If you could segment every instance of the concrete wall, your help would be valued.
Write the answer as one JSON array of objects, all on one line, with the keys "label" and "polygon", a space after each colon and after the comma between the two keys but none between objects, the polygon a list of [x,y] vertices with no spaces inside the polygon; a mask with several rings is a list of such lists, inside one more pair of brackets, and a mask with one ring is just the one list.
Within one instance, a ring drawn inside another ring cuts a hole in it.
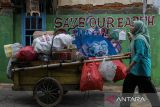
[{"label": "concrete wall", "polygon": [[[114,0],[102,0],[98,1],[94,0],[84,0],[80,1],[74,0],[60,0],[58,8],[56,12],[56,15],[60,14],[64,15],[65,14],[76,14],[74,13],[81,14],[85,14],[83,13],[90,14],[142,14],[143,12],[143,4],[142,0],[120,0],[122,1]],[[146,11],[147,14],[155,14],[159,13],[159,9],[155,8],[154,9],[152,5],[148,5]],[[152,4],[153,0],[148,0],[148,4]],[[138,2],[139,1],[141,2]]]},{"label": "concrete wall", "polygon": [[6,57],[4,51],[4,47],[2,47],[6,44],[14,43],[13,42],[13,16],[12,11],[8,10],[5,10],[7,11],[7,15],[5,11],[4,9],[3,11],[0,15],[0,51],[1,49],[0,54],[0,82],[9,82],[8,78],[7,80],[6,72],[6,68],[8,63],[8,59]]},{"label": "concrete wall", "polygon": [[14,42],[18,42],[21,43],[21,36],[22,38],[21,33],[22,35],[21,30],[21,14],[14,14],[14,16],[13,21],[14,19],[13,26],[13,30],[14,28],[13,33],[13,38]]},{"label": "concrete wall", "polygon": [[[5,56],[3,48],[3,45],[16,42],[21,42],[21,18],[20,14],[14,16],[14,18],[13,17],[13,15],[8,15],[2,14],[4,15],[0,15],[0,50],[1,48],[0,55],[0,71],[1,75],[0,76],[0,82],[9,82],[9,81],[6,76],[6,68],[7,66],[8,60]],[[160,62],[160,55],[159,57],[160,49],[160,44],[159,46],[160,40],[160,35],[159,37],[160,31],[160,24],[159,19],[160,21],[160,15],[155,15],[154,22],[154,26],[149,26],[149,28],[151,39],[151,45],[152,63],[152,78],[154,83],[158,86],[160,86],[160,77],[159,72],[160,74],[160,66],[158,65]],[[139,15],[141,14],[96,14],[96,17],[102,17],[109,16],[114,18],[115,20],[114,24],[117,26],[118,21],[116,20],[121,16],[123,19],[123,23],[125,23],[126,17],[130,17]],[[46,30],[56,30],[55,25],[55,16],[51,15],[47,15],[46,26],[47,27]],[[64,15],[56,16],[64,19],[68,17],[85,17],[89,15],[87,14],[80,14],[78,15]],[[127,51],[128,41],[126,41],[122,43],[123,48],[123,52]],[[128,26],[126,27],[122,26],[122,29],[124,29],[128,31]],[[12,20],[14,19],[14,21]]]},{"label": "concrete wall", "polygon": [[[70,5],[85,4],[86,4],[101,5],[109,3],[113,3],[117,2],[125,4],[130,4],[134,2],[142,2],[142,0],[58,0],[58,4],[59,6]],[[153,2],[153,0],[148,0],[148,4],[152,4]]]},{"label": "concrete wall", "polygon": [[[160,65],[160,44],[159,46],[160,40],[160,35],[159,37],[160,31],[160,24],[159,19],[160,21],[160,15],[149,14],[148,17],[148,21],[147,21],[149,26],[148,26],[151,39],[151,47],[152,65],[152,78],[153,82],[156,86],[160,86],[160,68],[159,63]],[[79,24],[81,22],[85,22],[85,18],[89,16],[86,14],[79,14],[77,15],[57,15],[56,17],[52,15],[47,15],[47,20],[46,24],[47,26],[47,30],[56,30],[56,27],[61,23],[63,25],[58,28],[60,29],[64,29],[66,30],[74,25],[70,20],[69,22],[69,18],[72,18],[72,22],[74,19],[78,19],[82,20],[80,22],[78,21],[74,23]],[[133,19],[134,16],[138,16],[139,18],[144,15],[140,14],[97,14],[95,15],[91,15],[96,18],[94,19],[98,18],[102,18],[101,19],[109,17],[112,17],[114,21],[113,24],[114,26],[110,25],[111,29],[116,28],[119,26],[120,29],[125,29],[123,30],[129,31],[129,26],[125,24],[130,22],[128,18]],[[122,43],[122,48],[123,48],[122,52],[126,52],[128,49],[129,41],[127,40]],[[58,21],[59,20],[57,24],[55,23],[58,17]],[[128,62],[126,59],[125,61],[126,65]],[[81,23],[81,27],[84,28],[82,24],[84,23]],[[69,26],[67,24],[68,22]],[[120,83],[121,85],[121,82]]]},{"label": "concrete wall", "polygon": [[4,52],[4,48],[3,46],[7,44],[11,44],[17,42],[21,43],[21,15],[19,14],[13,14],[13,12],[11,9],[8,9],[0,11],[0,51],[1,49],[0,54],[0,82],[10,82],[9,78],[8,80],[6,74],[6,70],[8,62],[8,58],[6,57]]},{"label": "concrete wall", "polygon": [[[11,11],[11,15],[9,11],[5,12],[0,12],[0,50],[1,48],[0,55],[0,74],[1,72],[0,78],[0,82],[9,82],[9,81],[6,77],[6,69],[8,61],[8,60],[5,56],[3,48],[3,45],[16,42],[21,42],[21,16],[22,15],[18,14],[13,15]],[[160,24],[159,19],[160,21],[160,15],[155,15],[154,21],[155,25],[149,27],[151,38],[152,64],[152,76],[153,80],[156,85],[160,86],[160,77],[159,73],[160,67],[158,64],[160,63],[160,57],[159,52],[160,54],[160,47],[159,42],[160,44],[160,36],[157,34],[160,34]],[[76,17],[76,15],[83,16],[83,17],[91,15],[95,15],[98,17],[106,16],[110,16],[114,18],[115,19],[117,19],[120,15],[123,19],[129,16],[134,16],[139,15],[137,11],[133,11],[137,9],[122,9],[120,13],[119,10],[112,10],[106,11],[109,9],[103,9],[90,11],[90,13],[73,9],[65,9],[64,11],[63,7],[61,11],[61,9],[58,9],[58,13],[62,14],[59,17],[56,13],[57,17],[65,18],[66,17]],[[47,15],[46,20],[46,30],[56,30],[54,22],[55,22],[55,16],[53,15]],[[125,51],[127,50],[128,42],[129,41],[127,41],[123,43],[123,51]],[[76,0],[78,1],[76,2],[85,3],[81,1],[92,1],[90,0]],[[61,2],[69,1],[70,0],[58,0]],[[103,3],[103,1],[108,1],[106,0],[100,0],[101,2],[97,1],[99,2],[97,3]],[[121,28],[124,29],[128,30],[128,28],[126,27]],[[127,2],[130,1],[136,1],[134,0],[126,0]],[[117,20],[115,22],[115,24],[117,24]],[[114,0],[110,0],[107,2],[112,1]],[[97,2],[96,0],[94,2],[94,3]],[[70,2],[70,4],[72,4],[71,1]],[[141,8],[139,11],[141,12]],[[152,11],[149,13],[153,13]],[[127,19],[123,20],[125,21]]]}]

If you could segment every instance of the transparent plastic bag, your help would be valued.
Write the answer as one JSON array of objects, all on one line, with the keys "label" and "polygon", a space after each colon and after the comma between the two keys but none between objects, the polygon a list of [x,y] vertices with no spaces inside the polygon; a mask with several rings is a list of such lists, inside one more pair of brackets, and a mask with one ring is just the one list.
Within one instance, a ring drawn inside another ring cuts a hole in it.
[{"label": "transparent plastic bag", "polygon": [[12,46],[12,58],[16,58],[16,55],[20,50],[23,46],[19,43],[14,43]]},{"label": "transparent plastic bag", "polygon": [[7,58],[16,58],[16,54],[19,52],[22,47],[23,46],[19,43],[16,43],[12,44],[4,45],[4,50]]},{"label": "transparent plastic bag", "polygon": [[114,77],[115,77],[116,69],[117,68],[112,61],[105,61],[105,57],[99,67],[99,71],[105,80],[112,81],[113,81]]}]

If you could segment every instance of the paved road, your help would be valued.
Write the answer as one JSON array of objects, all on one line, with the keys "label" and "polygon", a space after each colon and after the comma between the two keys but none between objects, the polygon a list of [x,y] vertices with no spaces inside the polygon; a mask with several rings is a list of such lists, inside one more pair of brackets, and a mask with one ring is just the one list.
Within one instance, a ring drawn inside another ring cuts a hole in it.
[{"label": "paved road", "polygon": [[[63,99],[61,103],[56,107],[101,107],[99,106],[104,104],[103,103],[104,96],[103,92],[97,91],[95,91],[89,92],[89,97],[87,92],[86,94],[78,91],[71,91],[73,92],[68,92],[67,94],[63,96]],[[13,91],[10,89],[6,90],[0,90],[0,107],[40,107],[33,98],[32,96],[32,92],[27,92]]]},{"label": "paved road", "polygon": [[[99,91],[93,91],[89,92],[89,95],[79,91],[75,91],[69,92],[65,95],[64,94],[62,102],[56,107],[108,107],[103,103],[105,102],[104,98],[105,98],[107,92],[121,92],[121,88],[123,87],[115,86],[105,86],[103,92]],[[0,107],[40,107],[33,98],[32,96],[32,92],[26,92],[12,91],[11,89],[11,85],[0,85]],[[133,107],[150,107],[150,106],[149,102],[145,102],[142,106],[142,104],[132,104],[134,105]]]}]

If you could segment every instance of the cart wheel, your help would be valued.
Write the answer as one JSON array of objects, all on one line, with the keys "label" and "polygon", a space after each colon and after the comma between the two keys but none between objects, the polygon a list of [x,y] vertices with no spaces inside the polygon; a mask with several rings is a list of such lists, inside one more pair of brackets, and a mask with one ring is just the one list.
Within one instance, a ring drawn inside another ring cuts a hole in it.
[{"label": "cart wheel", "polygon": [[63,89],[62,87],[57,80],[49,77],[48,77],[41,79],[36,85],[34,88],[33,92],[33,96],[34,96],[38,104],[42,106],[43,107],[52,107],[56,105],[61,101],[63,94]]}]

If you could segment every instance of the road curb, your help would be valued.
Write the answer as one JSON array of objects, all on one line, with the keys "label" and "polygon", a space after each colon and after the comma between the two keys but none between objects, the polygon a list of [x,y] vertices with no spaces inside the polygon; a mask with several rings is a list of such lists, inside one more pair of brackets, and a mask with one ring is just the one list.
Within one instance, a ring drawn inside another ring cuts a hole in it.
[{"label": "road curb", "polygon": [[7,83],[0,83],[0,89],[7,89],[12,88],[13,84]]},{"label": "road curb", "polygon": [[[118,85],[104,85],[103,90],[109,92],[121,92],[122,90],[122,86]],[[13,84],[11,83],[0,83],[0,89],[3,89],[12,88]],[[160,87],[156,87],[157,92],[160,92]]]}]

